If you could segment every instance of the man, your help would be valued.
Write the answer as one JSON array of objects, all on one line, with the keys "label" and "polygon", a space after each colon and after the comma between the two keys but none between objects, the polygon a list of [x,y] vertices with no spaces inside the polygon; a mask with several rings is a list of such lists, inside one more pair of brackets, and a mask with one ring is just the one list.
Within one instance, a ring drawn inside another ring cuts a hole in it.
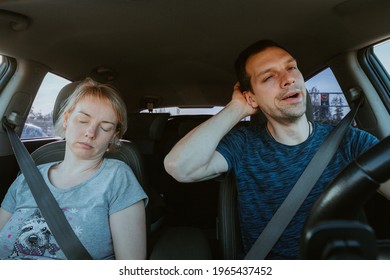
[{"label": "man", "polygon": [[[310,122],[306,116],[306,91],[303,77],[297,66],[297,62],[288,51],[271,41],[263,40],[255,43],[242,52],[235,63],[239,82],[235,85],[232,99],[222,111],[194,129],[178,142],[166,157],[164,162],[167,172],[180,182],[191,182],[214,178],[224,173],[233,171],[236,175],[239,216],[243,245],[245,255],[286,197],[321,144],[334,127]],[[307,215],[313,203],[324,188],[337,174],[345,166],[356,157],[378,142],[375,137],[363,131],[350,127],[345,138],[336,154],[291,222],[266,258],[273,259],[295,259],[299,257],[299,239]],[[266,124],[239,128],[231,130],[241,119],[257,112],[261,110],[267,119]]]}]

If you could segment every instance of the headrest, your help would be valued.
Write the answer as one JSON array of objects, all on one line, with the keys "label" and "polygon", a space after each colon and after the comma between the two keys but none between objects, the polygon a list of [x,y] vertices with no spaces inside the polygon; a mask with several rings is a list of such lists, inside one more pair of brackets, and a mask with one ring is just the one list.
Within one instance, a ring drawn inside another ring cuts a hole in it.
[{"label": "headrest", "polygon": [[55,124],[59,116],[59,113],[63,105],[68,97],[74,92],[77,87],[81,82],[79,81],[75,81],[77,82],[73,82],[66,85],[61,89],[56,99],[53,110],[53,123]]},{"label": "headrest", "polygon": [[151,140],[155,141],[160,139],[162,135],[165,125],[170,115],[169,113],[136,113],[132,114],[129,114],[128,119],[128,128],[124,136],[124,138],[128,139],[132,141],[141,140]]}]

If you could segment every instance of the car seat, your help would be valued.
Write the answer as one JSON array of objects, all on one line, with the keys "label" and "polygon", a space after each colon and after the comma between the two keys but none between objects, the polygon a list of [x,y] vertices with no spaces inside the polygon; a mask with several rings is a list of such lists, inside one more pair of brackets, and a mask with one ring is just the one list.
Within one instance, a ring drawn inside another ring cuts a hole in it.
[{"label": "car seat", "polygon": [[[207,115],[182,115],[170,117],[167,122],[161,138],[156,144],[156,152],[155,159],[158,163],[158,167],[155,173],[157,183],[156,187],[163,196],[167,204],[166,212],[167,216],[165,223],[165,228],[152,253],[151,259],[197,259],[201,260],[210,259],[213,257],[211,252],[212,244],[209,232],[210,227],[215,228],[215,215],[209,210],[215,208],[216,214],[216,204],[218,192],[218,182],[208,181],[196,183],[181,183],[177,181],[166,172],[163,165],[163,159],[173,146],[186,134],[193,128],[211,117]],[[213,231],[212,237],[215,241],[215,235]]]},{"label": "car seat", "polygon": [[199,182],[187,183],[183,183],[179,182],[166,172],[162,163],[165,157],[175,144],[191,130],[211,117],[210,115],[181,115],[171,117],[166,125],[162,140],[158,149],[161,164],[159,176],[159,189],[166,199],[168,204],[168,210],[167,223],[172,226],[191,226],[201,228],[215,239],[215,232],[210,232],[211,228],[215,230],[215,221],[217,214],[218,188],[219,183],[214,180],[207,180]]},{"label": "car seat", "polygon": [[123,137],[124,139],[129,140],[137,145],[143,158],[145,173],[147,180],[147,184],[149,188],[149,203],[151,223],[151,231],[153,232],[159,229],[164,223],[166,216],[166,205],[164,197],[159,190],[160,182],[158,173],[163,164],[156,151],[156,147],[161,139],[166,123],[170,115],[169,113],[130,113],[128,116],[128,128]]}]

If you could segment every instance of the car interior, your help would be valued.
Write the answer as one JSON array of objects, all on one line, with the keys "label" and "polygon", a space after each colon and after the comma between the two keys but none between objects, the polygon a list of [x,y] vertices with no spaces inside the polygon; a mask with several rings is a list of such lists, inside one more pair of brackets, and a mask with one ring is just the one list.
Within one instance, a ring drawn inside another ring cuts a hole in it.
[{"label": "car interior", "polygon": [[[230,101],[236,79],[234,62],[240,51],[259,39],[271,39],[292,52],[307,83],[325,69],[331,69],[346,105],[352,108],[356,92],[364,100],[354,119],[355,126],[371,133],[381,140],[378,147],[343,170],[313,208],[302,236],[302,259],[338,258],[351,259],[390,259],[390,202],[377,192],[380,185],[390,186],[390,125],[390,54],[390,25],[390,0],[309,0],[291,1],[237,0],[220,1],[190,0],[186,1],[128,0],[110,1],[67,0],[5,0],[0,2],[0,119],[14,115],[17,135],[21,136],[24,126],[30,130],[21,140],[37,164],[63,159],[65,140],[49,134],[45,129],[29,120],[42,118],[35,103],[48,74],[57,76],[66,81],[63,85],[50,88],[42,103],[52,100],[48,122],[54,122],[61,106],[80,81],[87,77],[112,85],[119,90],[126,104],[128,113],[128,129],[121,140],[123,145],[116,154],[107,156],[123,160],[130,166],[149,197],[149,203],[146,208],[147,222],[148,260],[171,259],[227,260],[242,258],[240,232],[237,220],[234,173],[221,178],[192,183],[179,183],[164,170],[163,159],[174,145],[190,131],[213,115]],[[0,200],[21,171],[5,129],[0,125]],[[250,126],[265,122],[264,116],[260,113],[240,121],[236,126]],[[318,117],[315,100],[307,94],[309,107],[306,113],[310,120]],[[363,208],[365,223],[356,221],[355,216]],[[376,46],[385,46],[384,56],[379,56]],[[330,221],[323,227],[317,226],[322,221]],[[308,92],[315,93],[308,85]],[[340,240],[352,241],[340,244]],[[196,114],[187,112],[198,110]]]}]

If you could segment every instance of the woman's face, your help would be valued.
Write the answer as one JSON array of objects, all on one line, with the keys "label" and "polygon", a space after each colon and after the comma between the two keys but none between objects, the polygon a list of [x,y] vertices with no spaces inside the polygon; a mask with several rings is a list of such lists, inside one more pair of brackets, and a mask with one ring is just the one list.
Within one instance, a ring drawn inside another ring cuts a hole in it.
[{"label": "woman's face", "polygon": [[63,125],[65,130],[65,136],[68,148],[77,158],[84,159],[98,159],[102,158],[110,143],[116,135],[117,131],[116,129],[118,121],[114,110],[111,104],[108,100],[100,99],[93,97],[85,97],[78,102],[73,110],[70,112],[65,113],[64,121]]}]

